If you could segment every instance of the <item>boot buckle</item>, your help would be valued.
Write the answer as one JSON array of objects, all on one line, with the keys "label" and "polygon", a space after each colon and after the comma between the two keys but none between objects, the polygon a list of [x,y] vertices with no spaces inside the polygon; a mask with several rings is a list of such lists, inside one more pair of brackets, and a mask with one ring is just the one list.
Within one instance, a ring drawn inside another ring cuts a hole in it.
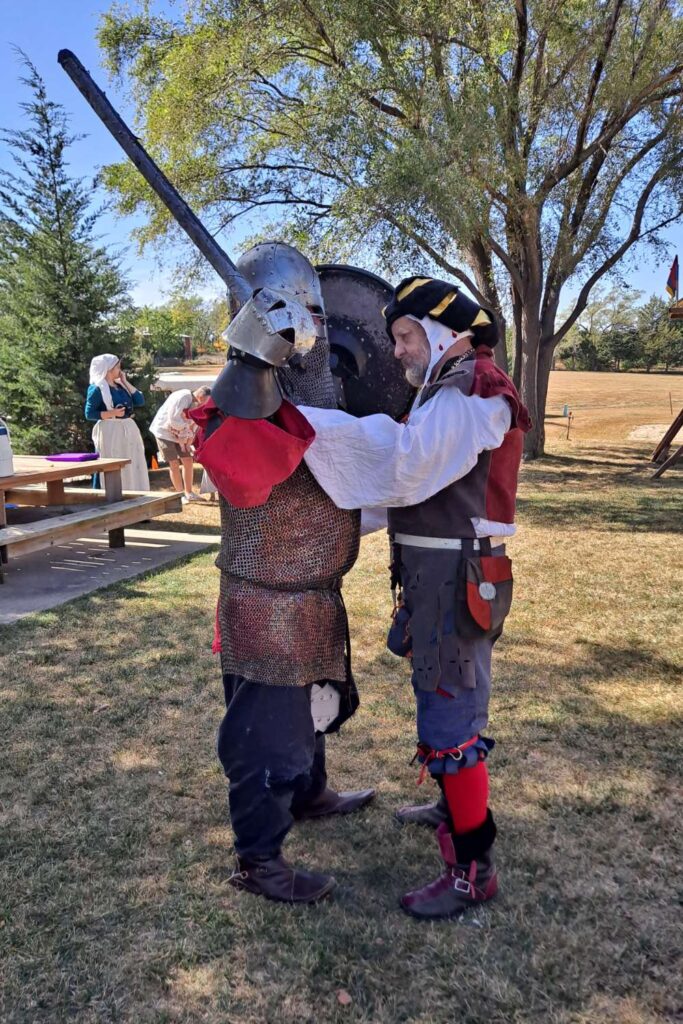
[{"label": "boot buckle", "polygon": [[472,885],[470,881],[461,877],[457,877],[454,881],[453,888],[457,891],[465,895],[472,895]]}]

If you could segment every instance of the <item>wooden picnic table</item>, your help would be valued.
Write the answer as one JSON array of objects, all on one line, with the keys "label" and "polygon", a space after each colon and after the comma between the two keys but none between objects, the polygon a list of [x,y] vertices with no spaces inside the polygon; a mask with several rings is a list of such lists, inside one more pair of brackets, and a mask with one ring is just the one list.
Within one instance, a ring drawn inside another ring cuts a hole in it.
[{"label": "wooden picnic table", "polygon": [[[102,474],[106,503],[121,501],[123,493],[122,488],[121,470],[131,460],[123,459],[100,458],[85,462],[52,462],[43,456],[14,456],[14,474],[0,478],[0,530],[7,525],[5,503],[15,498],[22,503],[47,507],[51,506],[69,504],[69,499],[65,492],[65,481],[88,476],[95,473]],[[124,546],[123,528],[110,531],[110,543],[111,547]],[[0,562],[7,562],[7,548],[0,545]]]}]

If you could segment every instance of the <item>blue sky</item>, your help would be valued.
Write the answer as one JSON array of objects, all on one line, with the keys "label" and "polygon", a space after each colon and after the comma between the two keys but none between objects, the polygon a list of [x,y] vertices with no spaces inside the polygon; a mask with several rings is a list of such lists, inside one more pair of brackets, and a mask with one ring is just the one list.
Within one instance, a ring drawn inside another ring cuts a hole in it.
[{"label": "blue sky", "polygon": [[[62,104],[69,115],[72,131],[89,136],[70,148],[69,158],[71,168],[78,177],[90,177],[100,166],[122,159],[122,152],[57,63],[57,51],[62,48],[72,49],[129,122],[133,119],[124,98],[109,81],[101,64],[95,36],[99,18],[111,5],[109,0],[1,0],[0,9],[0,127],[19,127],[24,122],[20,104],[28,94],[18,79],[22,72],[19,60],[12,47],[17,46],[26,52],[45,80],[49,98]],[[130,236],[137,220],[106,213],[98,227],[103,240],[122,256],[136,304],[159,304],[172,283],[169,269],[160,269],[152,256],[140,256]],[[221,282],[216,278],[216,286],[203,290],[208,294],[221,294]]]},{"label": "blue sky", "polygon": [[[44,78],[50,98],[63,104],[70,117],[73,131],[88,135],[87,139],[76,144],[70,151],[71,166],[76,176],[90,176],[100,166],[121,159],[121,151],[56,62],[58,49],[65,47],[74,51],[130,123],[130,112],[123,97],[109,81],[101,66],[95,35],[100,15],[110,7],[110,0],[3,0],[0,5],[0,127],[18,127],[23,121],[19,104],[25,97],[25,91],[18,81],[21,69],[11,46],[17,46],[26,51]],[[123,218],[107,213],[101,224],[102,239],[122,255],[134,298],[137,304],[156,304],[163,301],[171,283],[170,268],[159,268],[151,256],[140,257],[129,235],[136,223],[133,218]],[[665,297],[664,287],[674,250],[683,258],[683,224],[669,229],[666,235],[672,246],[670,253],[655,260],[646,253],[641,255],[636,266],[625,275],[631,288]],[[239,248],[240,236],[221,238],[222,245],[234,256]],[[206,287],[205,294],[221,294],[221,284],[216,278],[216,285]],[[568,288],[567,301],[572,292]]]}]

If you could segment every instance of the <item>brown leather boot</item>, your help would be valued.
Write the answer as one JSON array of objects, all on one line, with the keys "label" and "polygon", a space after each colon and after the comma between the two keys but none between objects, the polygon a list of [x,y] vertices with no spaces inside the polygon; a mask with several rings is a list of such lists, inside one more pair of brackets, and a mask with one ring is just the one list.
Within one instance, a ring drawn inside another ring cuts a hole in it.
[{"label": "brown leather boot", "polygon": [[447,823],[442,823],[437,830],[437,838],[445,866],[444,872],[434,881],[403,896],[400,902],[401,908],[413,916],[424,920],[455,917],[474,906],[492,899],[498,891],[497,875],[490,843],[471,859],[463,859],[463,851],[483,846],[492,832],[495,838],[495,827],[489,813],[487,820],[480,828],[464,836],[457,836],[455,840],[462,849],[460,855],[456,854],[453,836]]},{"label": "brown leather boot", "polygon": [[236,858],[236,869],[229,879],[230,884],[238,888],[271,900],[293,904],[309,904],[314,903],[328,896],[336,885],[335,879],[331,876],[294,868],[280,855],[269,859],[249,861],[240,858]]},{"label": "brown leather boot", "polygon": [[441,823],[449,820],[448,806],[442,793],[435,803],[424,805],[410,805],[399,808],[394,815],[395,819],[401,824],[416,824],[436,829]]},{"label": "brown leather boot", "polygon": [[360,809],[371,801],[375,795],[375,789],[337,793],[327,787],[316,799],[297,811],[292,813],[296,820],[301,821],[309,820],[331,815],[344,815],[352,813]]}]

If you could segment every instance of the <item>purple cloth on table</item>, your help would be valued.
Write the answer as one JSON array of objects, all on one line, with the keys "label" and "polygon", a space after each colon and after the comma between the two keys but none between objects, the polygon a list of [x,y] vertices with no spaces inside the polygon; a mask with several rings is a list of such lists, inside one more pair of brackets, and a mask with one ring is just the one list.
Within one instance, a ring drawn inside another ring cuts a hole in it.
[{"label": "purple cloth on table", "polygon": [[99,453],[64,453],[45,456],[46,459],[50,461],[65,462],[85,462],[99,459]]}]

